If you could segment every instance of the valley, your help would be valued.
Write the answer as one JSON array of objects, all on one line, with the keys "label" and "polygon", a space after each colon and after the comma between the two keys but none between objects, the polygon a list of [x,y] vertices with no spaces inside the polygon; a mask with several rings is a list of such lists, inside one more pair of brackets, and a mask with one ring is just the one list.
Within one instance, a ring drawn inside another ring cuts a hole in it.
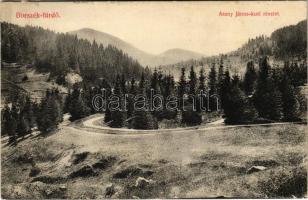
[{"label": "valley", "polygon": [[[307,83],[307,19],[294,24],[285,23],[269,35],[264,34],[251,38],[241,35],[248,40],[232,51],[210,56],[202,52],[196,52],[175,46],[158,54],[152,54],[135,46],[131,43],[108,33],[106,21],[113,21],[115,25],[119,16],[118,15],[102,20],[96,30],[91,22],[84,28],[72,23],[66,30],[76,30],[59,32],[44,26],[15,23],[8,20],[1,23],[1,199],[107,199],[240,198],[300,198],[307,197],[307,103],[308,88]],[[221,28],[215,20],[204,23],[209,17],[198,20],[205,12],[192,12],[185,15],[196,15],[195,20],[181,16],[179,9],[171,19],[157,22],[169,24],[161,29],[171,41],[169,27],[176,27],[184,32],[185,39],[192,43],[191,37],[200,30],[200,37],[193,39],[207,42],[202,43],[208,50],[225,44],[222,39],[236,40],[224,32],[231,23]],[[246,26],[234,23],[234,32],[244,32],[253,22],[246,22]],[[233,20],[236,13],[220,12],[224,20]],[[148,15],[144,15],[138,25],[149,28]],[[161,37],[161,49],[165,49],[166,38]],[[176,20],[184,20],[186,25],[184,29]],[[118,9],[121,3],[110,4]],[[176,41],[185,43],[180,36]],[[129,17],[135,16],[138,11],[134,11]],[[108,10],[98,9],[99,13]],[[208,34],[202,34],[205,29]]]},{"label": "valley", "polygon": [[198,59],[204,57],[202,54],[187,50],[183,49],[176,48],[168,50],[160,54],[156,55],[151,54],[139,49],[135,47],[129,43],[109,34],[88,28],[78,30],[69,32],[69,34],[73,35],[77,35],[78,38],[86,39],[92,42],[94,40],[98,43],[106,46],[110,45],[118,48],[133,58],[137,60],[144,66],[149,66],[150,68],[154,68],[163,65],[172,64],[192,59]]}]

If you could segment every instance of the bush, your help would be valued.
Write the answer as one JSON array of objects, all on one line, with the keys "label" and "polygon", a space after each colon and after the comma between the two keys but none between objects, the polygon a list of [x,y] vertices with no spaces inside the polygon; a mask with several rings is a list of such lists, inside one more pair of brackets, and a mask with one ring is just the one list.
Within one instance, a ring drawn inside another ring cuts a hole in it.
[{"label": "bush", "polygon": [[259,186],[262,191],[266,194],[268,198],[290,198],[294,196],[299,198],[304,197],[304,196],[307,192],[307,171],[304,167],[284,168],[279,168],[274,171],[271,171],[270,174],[269,179],[265,181],[264,180],[259,182]]},{"label": "bush", "polygon": [[134,116],[132,123],[132,127],[135,129],[148,130],[154,129],[158,129],[158,123],[156,118],[152,116],[150,112],[142,111],[135,111]]},{"label": "bush", "polygon": [[202,120],[202,116],[201,113],[200,113],[196,111],[192,111],[194,110],[190,109],[186,111],[182,111],[182,123],[183,123],[187,125],[192,126],[201,124]]}]

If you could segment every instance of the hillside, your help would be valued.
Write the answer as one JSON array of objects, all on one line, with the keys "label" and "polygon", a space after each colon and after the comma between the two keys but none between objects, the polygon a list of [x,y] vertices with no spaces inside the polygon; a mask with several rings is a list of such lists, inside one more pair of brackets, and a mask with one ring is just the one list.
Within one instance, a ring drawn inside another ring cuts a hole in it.
[{"label": "hillside", "polygon": [[171,49],[164,52],[158,55],[157,58],[161,59],[161,62],[164,63],[175,63],[181,61],[185,61],[191,59],[198,59],[204,57],[204,55],[192,51],[176,48],[175,49]]},{"label": "hillside", "polygon": [[176,49],[178,48],[168,50],[158,55],[150,54],[133,46],[133,45],[119,38],[109,34],[88,28],[84,28],[79,30],[69,32],[69,34],[75,35],[79,38],[86,39],[90,41],[95,41],[105,46],[111,45],[121,50],[140,62],[144,66],[155,67],[155,66],[171,64],[192,59],[198,59],[204,56],[203,55],[195,52],[182,49]]},{"label": "hillside", "polygon": [[90,43],[88,40],[80,39],[72,35],[60,33],[56,33],[52,31],[38,27],[27,26],[23,27],[8,23],[1,23],[1,33],[2,37],[1,50],[2,61],[9,63],[17,63],[30,66],[31,67],[42,73],[50,73],[51,78],[57,79],[64,76],[68,73],[73,71],[80,74],[84,79],[94,81],[103,78],[112,82],[117,74],[125,74],[128,79],[133,77],[137,79],[140,77],[142,72],[149,73],[135,60],[125,54],[118,48],[111,46],[104,46],[100,45],[95,42]]},{"label": "hillside", "polygon": [[34,69],[24,66],[4,63],[2,63],[1,72],[1,102],[7,102],[7,100],[12,100],[16,94],[23,93],[28,93],[33,101],[38,102],[45,96],[47,89],[57,88],[61,94],[67,94],[67,88],[57,84],[54,80],[49,80],[49,73],[39,73]]},{"label": "hillside", "polygon": [[[272,126],[222,128],[203,130],[194,129],[175,131],[159,131],[139,133],[128,133],[124,131],[106,131],[94,129],[81,128],[78,122],[74,123],[64,120],[59,129],[47,136],[42,136],[34,134],[22,140],[15,146],[7,145],[6,138],[2,138],[1,155],[3,160],[1,192],[4,199],[53,199],[84,199],[123,198],[128,199],[139,198],[143,199],[150,198],[234,198],[251,198],[304,197],[307,185],[306,178],[306,171],[307,161],[304,147],[307,130],[306,125],[297,125],[293,124]],[[263,166],[265,170],[255,171],[249,170],[254,166]]]},{"label": "hillside", "polygon": [[224,62],[224,66],[229,68],[232,73],[238,73],[242,74],[245,70],[247,62],[252,60],[256,63],[258,63],[259,58],[266,55],[270,57],[270,61],[272,65],[282,65],[284,60],[298,60],[302,61],[306,59],[307,43],[307,19],[294,25],[287,26],[276,30],[269,36],[262,35],[255,38],[251,38],[244,44],[239,48],[233,51],[228,53],[215,56],[200,58],[202,59],[192,59],[184,62],[180,62],[172,65],[168,65],[164,67],[170,69],[174,73],[179,74],[179,69],[183,66],[188,69],[192,65],[199,67],[204,66],[208,68],[214,63],[218,64],[221,60]]},{"label": "hillside", "polygon": [[69,32],[69,34],[75,35],[79,38],[86,39],[92,42],[94,40],[100,44],[101,44],[106,47],[106,46],[110,45],[122,50],[124,52],[135,59],[137,59],[143,66],[149,65],[154,56],[141,50],[126,42],[112,35],[102,32],[87,28],[85,28],[78,30]]}]

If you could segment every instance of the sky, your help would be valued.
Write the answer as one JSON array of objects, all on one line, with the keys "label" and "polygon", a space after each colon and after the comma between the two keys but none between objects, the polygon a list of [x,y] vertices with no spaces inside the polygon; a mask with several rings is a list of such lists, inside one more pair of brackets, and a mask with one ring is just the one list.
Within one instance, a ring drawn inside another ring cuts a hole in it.
[{"label": "sky", "polygon": [[[39,26],[60,32],[64,32],[71,31],[83,28],[90,28],[110,34],[130,43],[140,49],[153,54],[158,54],[173,48],[180,48],[198,52],[207,55],[215,55],[221,53],[225,53],[237,49],[249,39],[262,34],[270,36],[273,31],[287,25],[295,24],[306,18],[306,1],[275,1],[261,2],[255,1],[249,2],[244,2],[78,2],[69,2],[31,3],[27,2],[21,3],[0,3],[0,17],[1,21],[6,21],[23,26],[27,24]],[[16,18],[16,12],[58,12],[61,18],[47,19],[26,19]],[[234,16],[236,11],[245,12],[279,12],[279,16],[239,17]],[[233,12],[233,17],[223,16],[219,16],[220,12]]]}]

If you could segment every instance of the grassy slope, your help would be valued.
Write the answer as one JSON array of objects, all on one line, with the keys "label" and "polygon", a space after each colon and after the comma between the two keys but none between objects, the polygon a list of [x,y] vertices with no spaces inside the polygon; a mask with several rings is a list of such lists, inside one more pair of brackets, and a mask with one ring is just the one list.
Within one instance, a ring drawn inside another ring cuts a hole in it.
[{"label": "grassy slope", "polygon": [[[61,93],[66,93],[67,89],[64,87],[57,84],[52,80],[53,81],[48,81],[49,74],[47,73],[43,74],[41,73],[37,73],[34,69],[28,68],[25,67],[27,66],[22,66],[18,68],[8,67],[3,67],[1,70],[1,82],[2,86],[1,90],[2,94],[1,97],[3,101],[5,97],[6,97],[11,93],[16,91],[16,88],[6,82],[5,80],[7,80],[14,83],[19,86],[25,89],[29,92],[31,93],[31,98],[34,100],[38,100],[38,101],[45,96],[46,92],[47,89],[58,88]],[[23,81],[22,79],[27,75],[28,79],[28,80]]]},{"label": "grassy slope", "polygon": [[[2,144],[2,197],[7,198],[48,198],[52,197],[61,198],[94,198],[105,197],[105,188],[112,182],[115,186],[116,193],[111,197],[133,198],[134,196],[142,198],[207,197],[223,196],[228,197],[281,197],[302,196],[304,192],[293,188],[305,188],[307,174],[305,168],[307,164],[306,153],[304,147],[306,139],[306,125],[284,125],[271,127],[235,128],[223,130],[191,131],[143,135],[114,135],[91,132],[87,132],[68,126],[62,126],[58,132],[45,137],[34,137],[23,140],[15,148]],[[105,163],[104,167],[96,168],[93,173],[87,174],[92,176],[72,178],[69,174],[87,165],[94,167],[102,159]],[[138,177],[143,177],[154,180],[151,184],[142,188],[134,186]],[[34,178],[29,176],[29,171],[35,167],[42,171],[36,176],[41,177],[41,181],[31,182]],[[268,170],[247,174],[247,169],[254,165],[266,166]],[[87,152],[87,157],[76,163],[77,154]],[[114,177],[118,172],[122,177]]]}]

